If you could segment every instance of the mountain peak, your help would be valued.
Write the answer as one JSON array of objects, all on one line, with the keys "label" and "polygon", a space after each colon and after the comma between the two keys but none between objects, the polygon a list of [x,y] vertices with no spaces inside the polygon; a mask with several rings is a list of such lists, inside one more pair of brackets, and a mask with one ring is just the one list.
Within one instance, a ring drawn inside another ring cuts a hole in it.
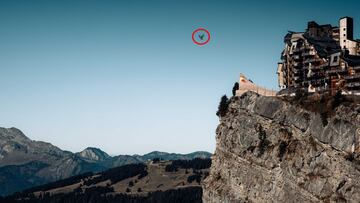
[{"label": "mountain peak", "polygon": [[108,159],[112,157],[105,152],[98,148],[92,147],[88,147],[82,151],[77,153],[77,155],[83,158],[94,161],[103,161]]},{"label": "mountain peak", "polygon": [[26,137],[22,131],[14,127],[8,128],[4,128],[0,127],[0,137],[4,139],[5,138],[11,139],[15,139],[30,140],[28,137]]},{"label": "mountain peak", "polygon": [[146,155],[167,155],[170,153],[158,151],[152,151],[152,152],[145,154],[144,153],[144,157]]}]

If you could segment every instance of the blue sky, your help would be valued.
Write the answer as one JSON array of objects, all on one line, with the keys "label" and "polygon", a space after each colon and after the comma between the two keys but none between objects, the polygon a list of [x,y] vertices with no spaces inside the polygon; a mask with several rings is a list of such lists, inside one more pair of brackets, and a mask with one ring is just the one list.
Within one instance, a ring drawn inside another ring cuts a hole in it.
[{"label": "blue sky", "polygon": [[[198,150],[215,151],[215,130],[219,120],[215,114],[220,97],[224,94],[230,95],[233,83],[237,81],[240,73],[244,73],[256,83],[273,89],[277,88],[276,68],[283,45],[283,37],[288,30],[301,31],[305,29],[308,20],[314,20],[321,24],[337,25],[339,17],[350,16],[354,17],[355,37],[360,38],[360,17],[358,1],[314,1],[304,0],[300,2],[287,1],[189,0],[124,0],[120,1],[98,0],[64,0],[60,1],[36,0],[22,0],[10,1],[0,0],[0,127],[17,127],[32,139],[50,142],[64,150],[79,151],[88,146],[98,147],[111,154],[141,154],[155,150],[186,153]],[[210,43],[204,46],[197,46],[191,40],[191,32],[200,27],[206,27],[212,34]]]}]

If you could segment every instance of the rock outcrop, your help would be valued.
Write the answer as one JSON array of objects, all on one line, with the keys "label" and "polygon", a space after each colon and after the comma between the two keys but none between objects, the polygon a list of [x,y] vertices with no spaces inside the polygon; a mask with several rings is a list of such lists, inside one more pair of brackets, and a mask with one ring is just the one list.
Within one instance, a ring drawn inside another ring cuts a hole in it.
[{"label": "rock outcrop", "polygon": [[302,107],[275,97],[265,97],[252,92],[248,92],[239,97],[234,97],[230,100],[226,116],[222,117],[216,132],[216,150],[212,160],[210,175],[205,181],[203,187],[203,201],[207,203],[232,202],[360,202],[360,129],[360,104],[340,105],[335,108],[331,116],[325,116],[315,111],[309,111]]},{"label": "rock outcrop", "polygon": [[88,147],[82,151],[77,153],[78,155],[79,156],[90,161],[105,161],[111,159],[111,156],[110,156],[105,152],[100,149],[92,147]]},{"label": "rock outcrop", "polygon": [[27,163],[31,161],[41,161],[46,160],[46,163],[51,163],[57,160],[67,156],[71,154],[70,152],[64,151],[48,143],[40,141],[34,141],[25,136],[19,129],[13,128],[0,128],[0,166],[13,165],[18,165]]}]

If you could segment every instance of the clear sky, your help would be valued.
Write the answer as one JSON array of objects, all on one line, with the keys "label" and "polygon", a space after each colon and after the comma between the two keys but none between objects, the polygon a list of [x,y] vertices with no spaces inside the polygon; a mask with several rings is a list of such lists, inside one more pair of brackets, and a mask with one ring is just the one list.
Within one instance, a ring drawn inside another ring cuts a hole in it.
[{"label": "clear sky", "polygon": [[[309,20],[314,20],[321,24],[338,24],[338,19],[343,16],[350,16],[354,17],[355,37],[360,38],[360,4],[358,0],[350,1],[283,1],[197,0],[97,0],[60,0],[56,1],[44,0],[0,0],[0,127],[17,127],[32,139],[50,142],[63,149],[77,152],[88,146],[98,147],[111,154],[142,154],[155,150],[185,153],[200,150],[215,151],[215,130],[219,120],[215,114],[220,97],[225,93],[230,95],[233,83],[237,81],[240,73],[244,73],[256,83],[269,88],[277,88],[276,68],[283,45],[283,37],[288,30],[303,31]],[[204,46],[196,46],[191,39],[191,32],[199,27],[205,27],[213,34],[210,43]]]}]

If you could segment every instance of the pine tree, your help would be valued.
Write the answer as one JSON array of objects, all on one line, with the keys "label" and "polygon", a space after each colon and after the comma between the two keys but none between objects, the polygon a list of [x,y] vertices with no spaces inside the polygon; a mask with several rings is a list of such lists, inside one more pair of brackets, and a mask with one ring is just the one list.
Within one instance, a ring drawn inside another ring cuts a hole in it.
[{"label": "pine tree", "polygon": [[227,96],[225,95],[224,94],[221,98],[220,104],[219,104],[217,113],[216,114],[217,116],[222,117],[226,115],[228,107],[229,101]]},{"label": "pine tree", "polygon": [[235,82],[233,87],[232,92],[233,96],[237,95],[236,94],[236,92],[239,88],[239,83],[237,82]]}]

